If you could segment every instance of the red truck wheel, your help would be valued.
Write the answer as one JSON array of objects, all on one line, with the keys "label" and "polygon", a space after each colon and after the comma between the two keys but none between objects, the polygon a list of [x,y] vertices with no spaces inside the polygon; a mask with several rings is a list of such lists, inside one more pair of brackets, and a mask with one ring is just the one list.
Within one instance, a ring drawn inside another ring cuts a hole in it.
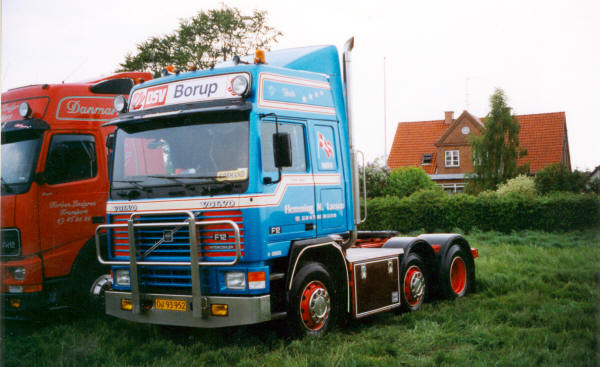
[{"label": "red truck wheel", "polygon": [[402,267],[401,287],[402,303],[402,310],[407,311],[415,311],[419,309],[425,300],[429,290],[429,279],[424,262],[418,254],[411,253],[403,260]]},{"label": "red truck wheel", "polygon": [[474,271],[472,264],[461,247],[455,245],[450,248],[446,257],[445,266],[442,267],[442,286],[445,295],[450,298],[462,297],[469,293],[473,287]]},{"label": "red truck wheel", "polygon": [[330,275],[326,269],[321,263],[311,262],[304,265],[297,274],[293,282],[288,305],[288,322],[293,333],[300,336],[305,335],[317,336],[326,333],[334,323],[337,311],[332,288],[333,283]]}]

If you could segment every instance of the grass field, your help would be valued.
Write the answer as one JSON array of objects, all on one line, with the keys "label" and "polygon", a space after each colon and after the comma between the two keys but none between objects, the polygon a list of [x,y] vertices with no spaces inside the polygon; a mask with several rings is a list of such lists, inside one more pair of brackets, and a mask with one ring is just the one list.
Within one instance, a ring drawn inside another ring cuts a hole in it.
[{"label": "grass field", "polygon": [[476,293],[460,300],[430,302],[417,312],[398,315],[387,313],[356,321],[321,338],[292,340],[285,338],[284,323],[270,323],[252,326],[212,330],[161,327],[131,323],[111,318],[97,318],[61,313],[48,314],[43,322],[5,322],[2,340],[4,366],[278,366],[597,366],[598,360],[600,257],[600,235],[595,231],[554,234],[528,231],[509,235],[496,233],[473,233],[467,236],[473,247],[479,248],[480,258],[476,260],[478,284]]}]

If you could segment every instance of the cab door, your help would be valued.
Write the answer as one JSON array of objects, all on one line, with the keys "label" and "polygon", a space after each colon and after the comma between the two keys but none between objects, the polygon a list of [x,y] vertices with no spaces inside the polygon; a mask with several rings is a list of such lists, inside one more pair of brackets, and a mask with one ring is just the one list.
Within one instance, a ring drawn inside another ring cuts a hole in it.
[{"label": "cab door", "polygon": [[[276,128],[274,121],[266,119],[262,121],[260,129],[261,141],[263,181],[264,191],[269,199],[274,201],[269,206],[265,207],[263,223],[269,223],[266,235],[268,242],[287,241],[297,239],[314,237],[316,220],[313,176],[311,172],[311,166],[308,162],[306,135],[307,128],[305,121],[288,121],[279,117]],[[290,139],[292,158],[292,166],[283,168],[280,176],[274,163],[273,140],[276,131],[290,135]],[[270,253],[284,253],[276,249],[273,251],[269,250]]]},{"label": "cab door", "polygon": [[38,191],[40,234],[41,247],[45,261],[45,275],[49,277],[65,275],[69,273],[72,264],[82,246],[93,237],[96,226],[104,220],[108,186],[105,160],[99,155],[105,153],[101,134],[97,131],[78,131],[57,131],[50,134],[45,147],[46,156],[43,165],[43,180]]},{"label": "cab door", "polygon": [[316,214],[317,224],[317,236],[346,231],[346,209],[345,194],[339,137],[337,133],[337,121],[309,121],[309,127],[313,174],[315,185]]}]

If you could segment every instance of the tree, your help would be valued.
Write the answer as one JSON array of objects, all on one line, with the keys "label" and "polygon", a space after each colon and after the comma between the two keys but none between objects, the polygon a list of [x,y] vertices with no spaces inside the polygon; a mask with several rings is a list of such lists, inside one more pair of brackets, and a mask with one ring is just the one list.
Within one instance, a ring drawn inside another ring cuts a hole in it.
[{"label": "tree", "polygon": [[360,179],[361,191],[363,186],[363,169],[366,180],[366,186],[367,196],[371,198],[385,195],[385,191],[388,184],[388,180],[390,173],[390,169],[384,164],[382,164],[379,157],[372,162],[367,163],[365,167],[360,169]]},{"label": "tree", "polygon": [[589,179],[589,175],[584,172],[576,170],[572,172],[565,166],[557,163],[545,167],[536,173],[535,178],[535,184],[536,188],[540,193],[545,194],[558,191],[564,191],[577,193],[586,191]]},{"label": "tree", "polygon": [[526,155],[527,151],[519,147],[519,139],[520,124],[515,116],[511,115],[510,107],[507,106],[505,94],[502,89],[496,89],[490,98],[490,104],[491,110],[486,117],[481,136],[473,136],[470,141],[474,168],[469,185],[469,191],[474,192],[485,190],[495,190],[499,184],[522,173],[527,173],[529,169],[528,164],[517,167],[517,159]]},{"label": "tree", "polygon": [[191,66],[203,69],[211,67],[220,61],[229,59],[236,55],[246,55],[257,49],[264,49],[269,50],[271,44],[283,33],[266,24],[267,12],[254,10],[251,15],[241,14],[240,10],[223,5],[221,9],[215,9],[199,12],[196,16],[181,20],[178,29],[167,35],[152,37],[137,45],[137,52],[126,56],[118,71],[151,71],[157,77],[165,66],[172,65],[178,70],[186,70]]},{"label": "tree", "polygon": [[415,192],[424,189],[435,190],[438,186],[434,183],[423,169],[416,167],[403,167],[393,170],[391,173],[388,180],[388,185],[385,191],[386,194],[400,197],[409,196]]}]

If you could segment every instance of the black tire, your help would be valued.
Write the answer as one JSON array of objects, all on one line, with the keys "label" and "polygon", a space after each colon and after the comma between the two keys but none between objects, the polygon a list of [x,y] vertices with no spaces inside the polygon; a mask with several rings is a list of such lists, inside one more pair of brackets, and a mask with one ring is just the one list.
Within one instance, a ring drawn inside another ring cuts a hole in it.
[{"label": "black tire", "polygon": [[415,311],[419,309],[427,298],[430,291],[430,279],[429,272],[423,259],[417,253],[410,253],[402,260],[400,282],[401,290],[402,306],[399,308],[403,311]]},{"label": "black tire", "polygon": [[319,336],[324,334],[334,326],[337,318],[339,310],[332,279],[328,271],[322,264],[315,262],[310,262],[303,265],[296,275],[293,281],[289,297],[287,318],[290,330],[295,336]]},{"label": "black tire", "polygon": [[475,274],[474,265],[470,254],[466,254],[462,247],[454,244],[448,251],[443,263],[440,276],[441,282],[441,288],[445,297],[452,299],[465,296],[474,290]]},{"label": "black tire", "polygon": [[70,304],[77,308],[98,313],[104,313],[104,304],[100,304],[103,300],[102,298],[92,297],[91,292],[95,287],[97,281],[102,276],[110,273],[109,267],[100,264],[96,256],[95,245],[91,240],[82,249],[79,255],[73,265],[70,276],[70,283],[71,295],[69,296]]}]

